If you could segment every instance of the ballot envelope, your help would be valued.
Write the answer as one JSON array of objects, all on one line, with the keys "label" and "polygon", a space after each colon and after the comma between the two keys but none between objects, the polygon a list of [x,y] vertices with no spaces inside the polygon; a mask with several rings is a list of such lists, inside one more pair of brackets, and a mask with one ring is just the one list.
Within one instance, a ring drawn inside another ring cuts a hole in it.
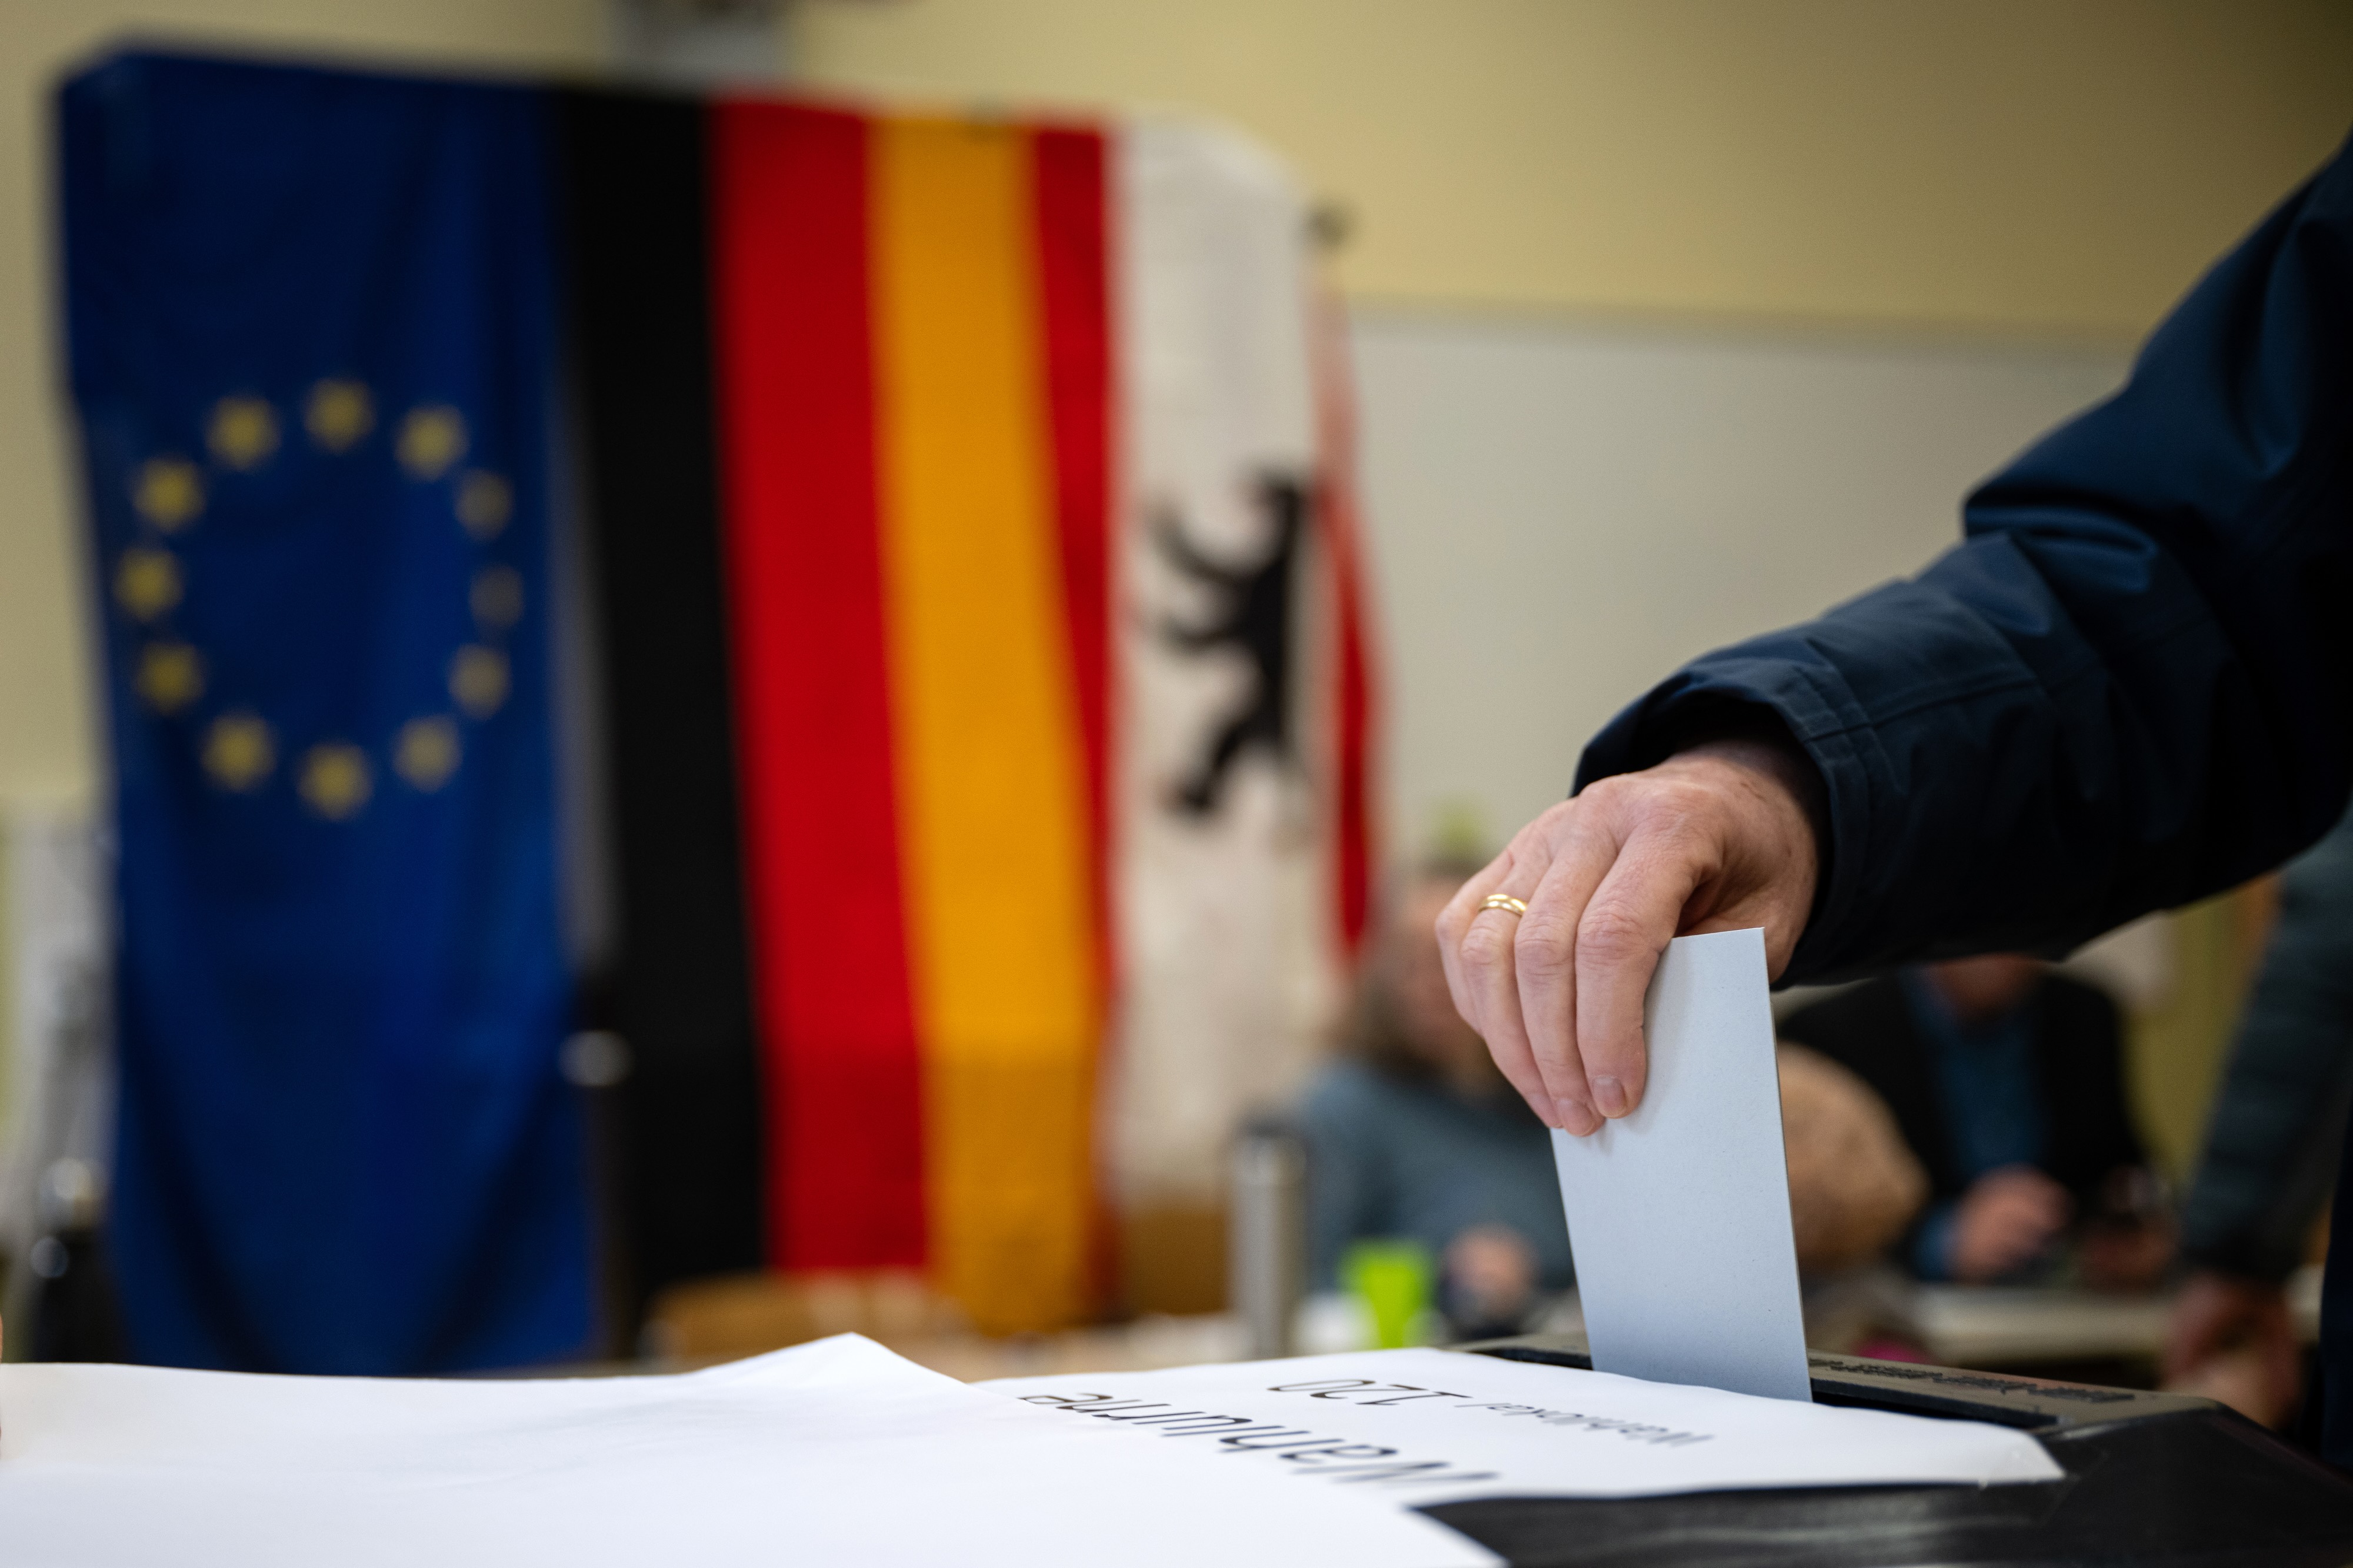
[{"label": "ballot envelope", "polygon": [[[1814,1352],[1809,1358],[1815,1402],[2001,1425],[2031,1432],[2065,1473],[2057,1482],[1978,1487],[1905,1486],[1780,1489],[1622,1499],[1490,1499],[1431,1505],[1422,1510],[1524,1568],[1706,1564],[1706,1568],[1887,1568],[1900,1564],[2198,1564],[2201,1568],[2334,1568],[2353,1562],[2353,1481],[2212,1400]],[[1591,1363],[1581,1336],[1547,1333],[1465,1345],[1467,1352],[1584,1369]]]}]

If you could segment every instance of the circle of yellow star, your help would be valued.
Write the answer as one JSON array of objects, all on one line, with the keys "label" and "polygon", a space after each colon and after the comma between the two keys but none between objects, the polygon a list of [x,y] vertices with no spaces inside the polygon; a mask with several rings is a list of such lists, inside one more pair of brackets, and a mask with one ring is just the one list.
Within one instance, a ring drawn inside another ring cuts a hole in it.
[{"label": "circle of yellow star", "polygon": [[173,532],[200,515],[206,500],[201,475],[194,464],[180,458],[155,458],[140,466],[132,487],[134,510],[162,531]]},{"label": "circle of yellow star", "polygon": [[264,780],[275,767],[275,745],[268,723],[250,712],[240,711],[221,715],[208,727],[202,752],[203,766],[218,785],[234,792],[248,792]]},{"label": "circle of yellow star", "polygon": [[207,430],[207,444],[216,458],[229,468],[246,471],[259,467],[276,451],[280,438],[276,413],[267,401],[254,396],[227,396],[216,402]]},{"label": "circle of yellow star", "polygon": [[460,481],[456,503],[458,517],[470,537],[480,542],[495,538],[510,519],[512,503],[512,489],[507,480],[496,473],[475,469],[467,471]]},{"label": "circle of yellow star", "polygon": [[139,620],[151,621],[179,604],[184,590],[179,563],[168,551],[138,545],[124,551],[119,562],[114,581],[115,597],[123,609]]},{"label": "circle of yellow star", "polygon": [[523,609],[523,584],[520,574],[511,567],[499,563],[482,567],[474,576],[470,592],[470,605],[475,619],[486,633],[496,633],[511,627],[521,618]]},{"label": "circle of yellow star", "polygon": [[501,707],[508,694],[510,677],[507,657],[498,649],[472,644],[460,648],[451,660],[448,684],[454,701],[470,716],[479,720],[488,718]]},{"label": "circle of yellow star", "polygon": [[411,411],[403,420],[396,440],[396,455],[403,468],[417,480],[438,479],[465,454],[469,442],[465,421],[456,409],[445,405],[428,405]]},{"label": "circle of yellow star", "polygon": [[332,454],[345,452],[369,433],[375,423],[374,403],[366,386],[354,379],[327,378],[316,383],[309,395],[305,412],[305,426],[315,444]]},{"label": "circle of yellow star", "polygon": [[201,696],[205,685],[202,659],[195,648],[181,642],[158,641],[142,647],[132,684],[140,697],[152,710],[167,716],[180,711]]},{"label": "circle of yellow star", "polygon": [[318,814],[332,821],[346,820],[360,812],[374,791],[372,775],[366,756],[358,746],[332,741],[314,745],[305,754],[298,787],[302,799]]},{"label": "circle of yellow star", "polygon": [[396,772],[414,787],[427,794],[438,790],[454,773],[461,759],[461,745],[457,725],[448,717],[435,716],[411,720],[402,727],[396,741],[394,765]]}]

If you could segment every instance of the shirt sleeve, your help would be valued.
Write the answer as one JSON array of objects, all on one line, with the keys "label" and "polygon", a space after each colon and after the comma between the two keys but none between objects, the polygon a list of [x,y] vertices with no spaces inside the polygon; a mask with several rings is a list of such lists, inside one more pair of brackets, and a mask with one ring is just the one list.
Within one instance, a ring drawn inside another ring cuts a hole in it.
[{"label": "shirt sleeve", "polygon": [[2348,817],[2284,876],[2278,919],[2211,1115],[2206,1146],[2183,1209],[2183,1255],[2203,1267],[2275,1282],[2295,1269],[2333,1181],[2348,1105],[2353,1105],[2353,817]]},{"label": "shirt sleeve", "polygon": [[1620,714],[1588,746],[1577,783],[1648,766],[1712,723],[1783,725],[1820,772],[1827,809],[1824,878],[1788,981],[1838,980],[1909,960],[2000,949],[2059,952],[2133,917],[2232,886],[2313,842],[2337,818],[2353,779],[2353,163],[2343,152],[2203,279],[2147,343],[2124,390],[2044,438],[1967,500],[1964,542],[1914,579],[1876,589],[1812,622],[1701,657]]}]

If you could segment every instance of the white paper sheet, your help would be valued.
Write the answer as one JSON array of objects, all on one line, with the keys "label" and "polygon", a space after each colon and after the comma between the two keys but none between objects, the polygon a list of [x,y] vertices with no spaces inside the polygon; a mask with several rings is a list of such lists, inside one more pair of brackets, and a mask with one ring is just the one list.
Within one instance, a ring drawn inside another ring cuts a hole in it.
[{"label": "white paper sheet", "polygon": [[1650,1062],[1647,1089],[1639,1109],[1582,1139],[1555,1131],[1553,1142],[1589,1346],[1596,1370],[1791,1400],[1810,1400],[1762,931],[1752,929],[1675,939],[1667,946],[1646,999],[1645,1029]]},{"label": "white paper sheet", "polygon": [[1156,1457],[1199,1449],[1227,1454],[1231,1467],[1287,1474],[1299,1490],[1347,1491],[1400,1510],[1477,1497],[1613,1497],[1748,1488],[1912,1483],[1985,1484],[2061,1479],[2061,1468],[2031,1436],[2003,1427],[1778,1400],[1440,1350],[1399,1350],[1125,1373],[1050,1375],[977,1384],[1060,1414],[1070,1425],[1115,1428]]},{"label": "white paper sheet", "polygon": [[0,1367],[0,1560],[13,1568],[462,1568],[894,1564],[1297,1564],[1329,1562],[1407,1568],[1478,1568],[1497,1559],[1433,1521],[1371,1505],[1345,1488],[1309,1487],[1180,1447],[1152,1454],[1114,1428],[1054,1415],[920,1369],[866,1340],[844,1336],[688,1376],[532,1382],[441,1382],[266,1377],[108,1366],[17,1364]]}]

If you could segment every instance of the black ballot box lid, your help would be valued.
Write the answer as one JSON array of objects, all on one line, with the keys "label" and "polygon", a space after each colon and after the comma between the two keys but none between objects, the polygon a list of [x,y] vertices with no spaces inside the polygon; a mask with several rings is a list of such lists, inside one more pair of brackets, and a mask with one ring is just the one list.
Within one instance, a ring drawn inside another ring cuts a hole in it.
[{"label": "black ballot box lid", "polygon": [[[1981,1420],[2031,1431],[2066,1473],[2060,1481],[1992,1486],[1873,1486],[1756,1489],[1628,1499],[1495,1499],[1432,1506],[1422,1510],[1525,1568],[1901,1568],[1971,1564],[2159,1564],[2202,1568],[2336,1568],[2353,1562],[2353,1480],[2220,1405],[2204,1399],[1813,1352],[1810,1357],[1815,1401],[1936,1417]],[[1591,1361],[1579,1336],[1537,1335],[1457,1347],[1464,1352],[1588,1369]]]}]

